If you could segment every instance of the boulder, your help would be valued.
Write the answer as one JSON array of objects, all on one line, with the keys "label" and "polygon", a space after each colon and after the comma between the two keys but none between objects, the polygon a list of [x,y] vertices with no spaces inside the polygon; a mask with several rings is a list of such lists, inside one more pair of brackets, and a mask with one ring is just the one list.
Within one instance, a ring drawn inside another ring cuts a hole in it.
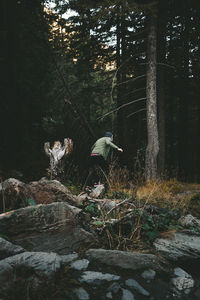
[{"label": "boulder", "polygon": [[165,267],[166,269],[165,261],[160,259],[160,258],[152,254],[146,254],[135,252],[130,252],[114,250],[96,249],[89,249],[86,253],[86,257],[91,260],[94,260],[106,265],[118,267],[125,269],[138,270],[149,268],[156,270],[164,270]]},{"label": "boulder", "polygon": [[1,261],[0,262],[0,285],[10,282],[12,279],[13,281],[13,269],[11,265],[3,260]]},{"label": "boulder", "polygon": [[7,257],[15,255],[20,253],[25,252],[25,249],[20,246],[16,245],[15,245],[4,239],[0,237],[0,260],[1,260]]},{"label": "boulder", "polygon": [[37,204],[41,204],[39,203],[45,204],[55,202],[66,202],[70,204],[75,206],[79,205],[80,200],[79,200],[77,196],[73,195],[68,189],[68,188],[56,180],[48,180],[44,178],[40,179],[42,180],[31,182],[28,185],[28,189],[29,187],[31,197],[34,199]]},{"label": "boulder", "polygon": [[140,294],[146,296],[150,296],[150,293],[143,288],[135,279],[129,278],[131,279],[127,279],[125,282],[126,285],[136,291]]},{"label": "boulder", "polygon": [[78,299],[79,300],[89,300],[89,295],[86,290],[80,287],[81,288],[77,288],[73,290],[73,292],[76,296]]},{"label": "boulder", "polygon": [[108,273],[104,273],[93,271],[85,271],[81,276],[79,280],[81,283],[94,284],[99,285],[103,282],[101,281],[116,281],[120,279],[120,276]]},{"label": "boulder", "polygon": [[[39,204],[47,204],[55,202],[66,202],[72,205],[78,206],[80,202],[80,199],[69,191],[68,188],[56,180],[48,180],[44,178],[38,181],[30,182],[28,185],[14,178],[10,178],[5,180],[1,186],[2,191],[0,194],[0,210],[3,211],[3,207],[2,204],[4,200],[7,211],[8,210],[16,209],[30,205]],[[1,198],[3,194],[4,199]]]},{"label": "boulder", "polygon": [[63,255],[60,256],[62,261],[62,265],[66,265],[78,258],[78,254],[76,253],[71,253],[73,254]]},{"label": "boulder", "polygon": [[193,227],[197,230],[200,231],[200,219],[197,218],[189,214],[185,216],[184,216],[179,219],[179,222],[182,226],[187,227]]},{"label": "boulder", "polygon": [[120,287],[119,283],[115,282],[111,284],[108,289],[108,292],[110,292],[116,295],[121,289],[121,285]]},{"label": "boulder", "polygon": [[122,300],[134,300],[135,299],[133,294],[128,290],[126,289],[122,289]]},{"label": "boulder", "polygon": [[147,280],[153,280],[155,278],[156,274],[157,273],[153,270],[150,269],[146,270],[141,274],[141,277]]},{"label": "boulder", "polygon": [[3,201],[5,204],[5,210],[16,209],[27,205],[27,199],[29,199],[30,195],[30,191],[27,185],[19,180],[14,178],[10,178],[6,180],[1,184],[0,203],[0,211],[3,211]]},{"label": "boulder", "polygon": [[187,290],[194,287],[194,281],[191,275],[190,275],[182,269],[178,267],[174,269],[174,273],[175,277],[171,279],[171,282],[175,288],[179,291]]},{"label": "boulder", "polygon": [[[139,255],[134,261],[130,252],[126,259],[122,268],[115,264],[103,265],[88,263],[91,261],[84,259],[82,253],[79,257],[76,252],[68,255],[59,255],[55,253],[39,252],[24,252],[4,259],[0,261],[0,295],[2,291],[5,295],[11,293],[15,288],[15,299],[24,299],[21,294],[28,289],[30,295],[34,294],[34,299],[39,299],[44,295],[47,299],[52,299],[52,294],[55,299],[77,299],[81,300],[98,299],[118,299],[122,300],[147,299],[177,299],[186,300],[199,298],[193,298],[195,292],[197,296],[199,292],[195,290],[195,285],[193,277],[180,268],[175,268],[173,274],[168,274],[158,271],[156,278],[155,273],[152,268],[141,272],[138,266]],[[108,252],[103,253],[106,258],[106,253],[110,256],[112,255],[121,259],[120,254],[117,256],[115,252],[107,250]],[[146,261],[152,259],[152,264],[156,263],[153,257],[149,255],[146,259],[145,265],[151,264]],[[131,267],[128,271],[127,265],[129,261],[132,266],[135,260],[136,264],[136,268]],[[151,278],[151,283],[143,279],[147,279]],[[7,287],[7,294],[4,292]],[[93,255],[90,259],[93,260]]]},{"label": "boulder", "polygon": [[179,260],[196,259],[200,258],[200,235],[196,234],[193,234],[193,232],[185,233],[177,232],[172,235],[172,236],[165,238],[159,238],[154,241],[154,245],[157,251],[158,251],[164,256],[168,259],[175,261]]},{"label": "boulder", "polygon": [[[16,271],[23,267],[23,273],[27,280],[31,280],[32,284],[38,286],[40,280],[44,282],[48,279],[51,279],[60,268],[61,266],[61,257],[55,253],[33,252],[23,252],[23,253],[12,256],[0,261],[0,284],[8,284],[15,281],[16,277]],[[29,273],[26,273],[26,270],[29,271]]]},{"label": "boulder", "polygon": [[86,259],[80,259],[82,260],[77,260],[71,263],[70,266],[72,268],[76,270],[86,270],[89,264],[89,261]]},{"label": "boulder", "polygon": [[80,209],[63,202],[55,202],[55,203],[44,205],[40,204],[40,205],[31,206],[8,212],[0,215],[0,233],[5,235],[14,243],[23,247],[29,251],[40,251],[55,252],[61,254],[67,254],[77,250],[82,245],[93,242],[95,241],[94,236],[82,228],[79,219]]}]

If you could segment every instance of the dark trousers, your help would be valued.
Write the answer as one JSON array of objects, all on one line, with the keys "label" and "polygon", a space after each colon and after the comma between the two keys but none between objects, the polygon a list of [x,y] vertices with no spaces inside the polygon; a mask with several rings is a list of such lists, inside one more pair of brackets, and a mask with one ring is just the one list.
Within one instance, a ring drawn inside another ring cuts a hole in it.
[{"label": "dark trousers", "polygon": [[[89,168],[89,172],[88,176],[86,180],[85,186],[88,186],[93,187],[96,182],[98,184],[99,181],[102,181],[103,178],[105,179],[105,175],[107,175],[108,171],[108,164],[106,160],[100,155],[96,156],[92,156],[90,157]],[[106,180],[103,180],[104,181],[106,182]]]}]

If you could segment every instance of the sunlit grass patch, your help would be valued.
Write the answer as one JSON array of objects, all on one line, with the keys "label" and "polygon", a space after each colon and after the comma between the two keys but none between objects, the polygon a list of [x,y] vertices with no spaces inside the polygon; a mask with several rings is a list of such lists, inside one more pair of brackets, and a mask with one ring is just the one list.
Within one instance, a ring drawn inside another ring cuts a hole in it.
[{"label": "sunlit grass patch", "polygon": [[170,209],[182,209],[184,213],[188,212],[192,206],[192,203],[196,205],[196,204],[200,203],[200,184],[193,184],[181,182],[175,179],[170,179],[172,180],[150,181],[143,185],[138,187],[136,195],[138,200],[147,202],[150,204],[162,207],[166,207]]}]

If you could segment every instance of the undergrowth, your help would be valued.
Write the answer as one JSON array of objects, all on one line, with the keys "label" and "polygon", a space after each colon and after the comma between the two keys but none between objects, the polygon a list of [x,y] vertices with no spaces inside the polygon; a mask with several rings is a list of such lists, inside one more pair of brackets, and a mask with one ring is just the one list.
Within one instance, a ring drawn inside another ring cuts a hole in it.
[{"label": "undergrowth", "polygon": [[133,181],[133,176],[129,172],[127,168],[118,168],[115,166],[111,166],[109,175],[107,178],[109,188],[105,196],[108,202],[113,200],[118,204],[124,204],[109,212],[104,210],[95,203],[84,202],[83,209],[87,215],[87,218],[93,228],[99,235],[103,247],[110,249],[116,249],[130,251],[141,250],[145,251],[151,247],[153,241],[160,236],[164,237],[174,234],[177,230],[181,230],[182,228],[178,221],[181,216],[190,213],[197,216],[200,209],[200,185],[180,182],[176,179],[165,179],[145,182],[137,180]]}]

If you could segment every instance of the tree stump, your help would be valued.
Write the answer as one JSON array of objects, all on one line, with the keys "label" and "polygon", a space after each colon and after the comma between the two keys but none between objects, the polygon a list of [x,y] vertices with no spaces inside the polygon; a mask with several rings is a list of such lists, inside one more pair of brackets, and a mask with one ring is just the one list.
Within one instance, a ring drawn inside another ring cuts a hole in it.
[{"label": "tree stump", "polygon": [[64,139],[63,147],[60,141],[55,141],[52,148],[50,147],[50,143],[48,142],[47,141],[44,145],[44,150],[46,154],[50,159],[50,177],[51,179],[55,178],[60,177],[63,175],[64,171],[64,161],[67,156],[72,152],[73,148],[73,142],[71,139],[67,138]]}]

